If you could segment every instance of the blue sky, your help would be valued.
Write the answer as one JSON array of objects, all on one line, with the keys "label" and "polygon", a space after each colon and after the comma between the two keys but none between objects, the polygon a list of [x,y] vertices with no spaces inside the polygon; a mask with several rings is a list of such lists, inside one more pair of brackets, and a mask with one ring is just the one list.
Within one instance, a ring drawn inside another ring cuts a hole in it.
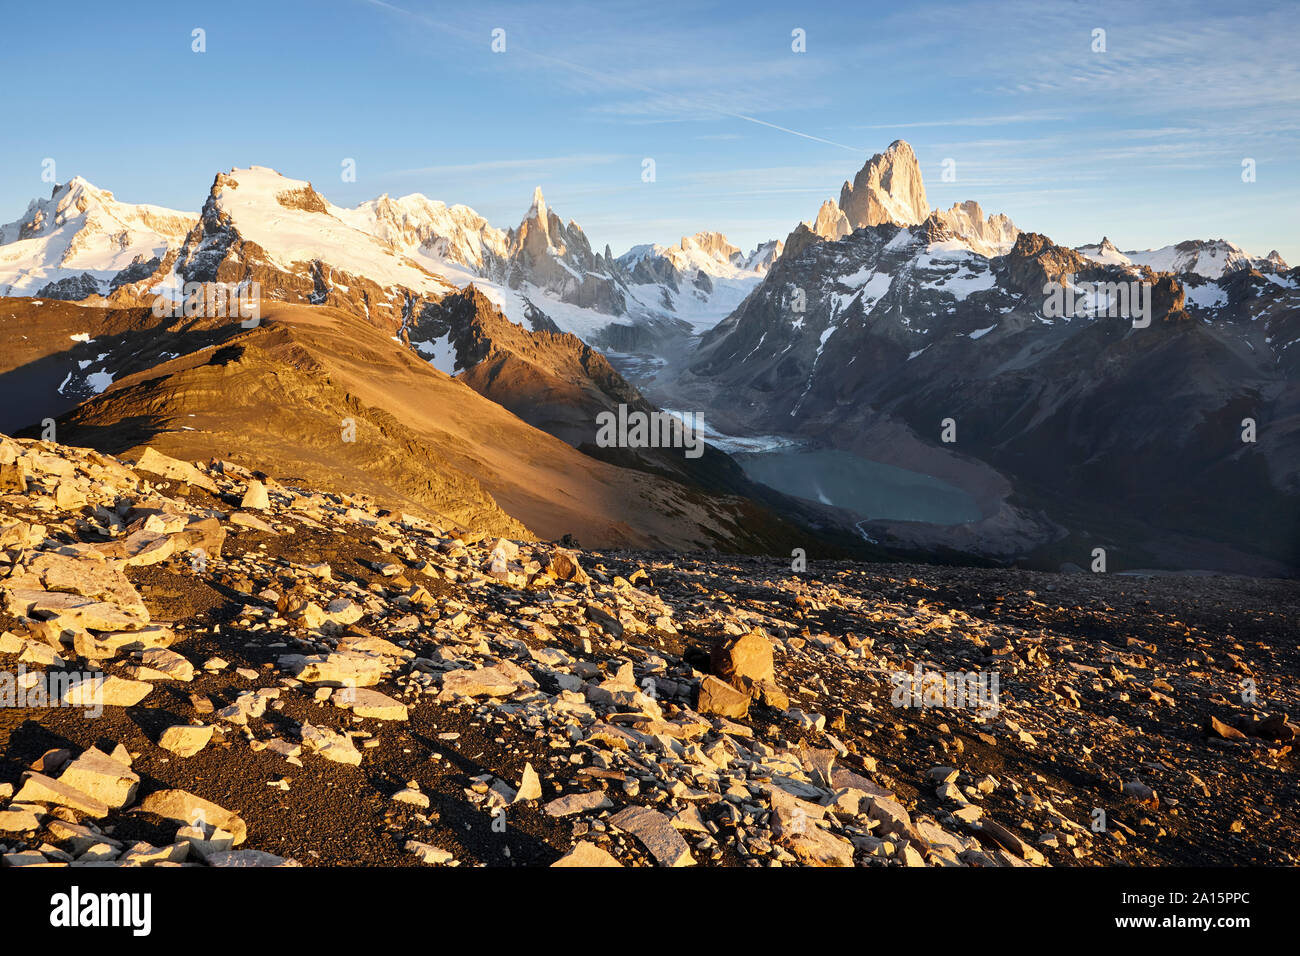
[{"label": "blue sky", "polygon": [[[216,171],[259,163],[307,180],[339,205],[414,192],[473,207],[503,229],[518,223],[539,184],[556,213],[579,221],[595,248],[670,241],[702,229],[718,229],[747,249],[811,217],[872,154],[903,137],[918,151],[932,207],[971,199],[1059,242],[1078,245],[1108,235],[1123,249],[1157,246],[1188,238],[1227,238],[1259,256],[1276,247],[1292,265],[1300,261],[1300,33],[1293,3],[1030,2],[752,3],[439,4],[412,0],[322,0],[291,2],[229,0],[220,4],[22,4],[6,8],[6,119],[0,145],[0,221],[11,221],[50,186],[40,181],[42,159],[54,158],[60,182],[79,174],[123,199],[197,210]],[[194,28],[206,30],[207,53],[190,51]],[[505,29],[506,52],[492,53],[492,30]],[[357,182],[340,179],[345,158],[356,160]],[[1244,158],[1256,160],[1256,182],[1242,183]],[[806,53],[790,49],[795,28],[806,31]],[[1105,29],[1106,52],[1093,52],[1093,30]],[[645,158],[655,160],[655,182],[641,181]],[[955,161],[956,182],[940,180],[946,159]]]}]

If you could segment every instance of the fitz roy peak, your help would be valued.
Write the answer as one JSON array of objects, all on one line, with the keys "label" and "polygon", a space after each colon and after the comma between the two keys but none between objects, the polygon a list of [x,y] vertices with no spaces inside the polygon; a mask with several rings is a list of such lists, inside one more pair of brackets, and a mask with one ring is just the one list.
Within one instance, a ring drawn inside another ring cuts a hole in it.
[{"label": "fitz roy peak", "polygon": [[[1149,253],[1120,253],[1110,241],[1075,251],[985,212],[973,200],[928,212],[916,154],[899,142],[866,163],[836,206],[829,201],[788,237],[783,255],[736,311],[704,335],[687,369],[648,395],[682,395],[712,410],[714,424],[734,433],[798,435],[803,442],[942,479],[976,498],[980,518],[946,528],[912,522],[865,521],[859,529],[876,542],[977,551],[1002,559],[1048,551],[1073,533],[1080,514],[1092,529],[1130,521],[1111,533],[1133,553],[1159,547],[1168,514],[1195,515],[1198,562],[1243,566],[1213,553],[1222,541],[1285,566],[1300,562],[1296,522],[1277,523],[1271,515],[1300,513],[1300,420],[1288,411],[1300,398],[1300,269],[1288,269],[1278,256],[1257,259],[1224,242],[1190,242]],[[1256,464],[1247,471],[1254,518],[1222,516],[1212,504],[1220,477],[1243,453]],[[1271,441],[1243,448],[1238,426],[1206,431],[1206,421],[1237,422],[1270,421]],[[1126,302],[1142,304],[1147,315],[1126,312]],[[1178,415],[1167,414],[1167,403],[1177,395]],[[952,422],[952,439],[943,439],[942,422]],[[1069,301],[1063,315],[1052,304]]]},{"label": "fitz roy peak", "polygon": [[972,200],[955,204],[948,210],[931,210],[928,204],[920,164],[912,147],[903,140],[893,142],[888,149],[868,160],[852,181],[843,184],[839,201],[825,200],[814,218],[803,225],[790,240],[802,245],[800,232],[833,242],[861,228],[887,224],[910,227],[930,223],[961,239],[971,250],[987,257],[1008,252],[1019,231],[1006,215],[991,215],[986,219],[980,205]]},{"label": "fitz roy peak", "polygon": [[928,217],[930,211],[918,161],[910,144],[898,139],[885,152],[873,156],[856,175],[852,183],[846,181],[842,186],[839,205],[850,227],[855,229],[889,223],[905,226],[918,225]]}]

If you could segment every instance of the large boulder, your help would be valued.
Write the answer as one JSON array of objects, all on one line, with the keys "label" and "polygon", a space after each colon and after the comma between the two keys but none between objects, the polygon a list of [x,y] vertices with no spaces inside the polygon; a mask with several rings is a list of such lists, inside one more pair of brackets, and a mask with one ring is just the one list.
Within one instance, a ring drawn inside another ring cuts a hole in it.
[{"label": "large boulder", "polygon": [[215,482],[189,463],[161,454],[151,447],[147,447],[135,467],[136,472],[144,472],[203,488],[214,494],[218,492]]},{"label": "large boulder", "polygon": [[747,716],[750,699],[749,695],[711,675],[707,675],[701,682],[696,709],[703,714],[711,714],[731,718],[743,718]]},{"label": "large boulder", "polygon": [[771,642],[759,633],[753,631],[713,647],[710,658],[712,672],[733,686],[748,692],[750,687],[760,685],[764,682],[775,682],[773,653]]}]

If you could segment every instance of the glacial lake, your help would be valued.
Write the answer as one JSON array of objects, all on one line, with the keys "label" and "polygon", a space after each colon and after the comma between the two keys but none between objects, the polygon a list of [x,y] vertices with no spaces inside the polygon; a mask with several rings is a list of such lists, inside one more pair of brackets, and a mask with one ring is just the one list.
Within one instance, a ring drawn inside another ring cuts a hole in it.
[{"label": "glacial lake", "polygon": [[750,478],[789,495],[851,510],[865,519],[909,520],[944,525],[959,524],[980,519],[981,513],[973,496],[954,486],[928,475],[873,461],[839,450],[784,450],[769,452],[732,455]]}]

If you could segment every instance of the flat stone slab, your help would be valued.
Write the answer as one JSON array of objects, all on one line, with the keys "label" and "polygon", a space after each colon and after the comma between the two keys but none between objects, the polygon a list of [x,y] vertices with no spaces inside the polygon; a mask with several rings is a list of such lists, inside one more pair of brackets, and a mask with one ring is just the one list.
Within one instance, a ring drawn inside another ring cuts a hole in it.
[{"label": "flat stone slab", "polygon": [[443,676],[442,687],[442,695],[473,697],[481,696],[504,697],[514,693],[518,688],[518,684],[495,667],[489,667],[475,670],[462,669],[448,672]]},{"label": "flat stone slab", "polygon": [[278,534],[272,526],[260,518],[244,512],[235,512],[230,519],[230,523],[237,526],[274,535]]},{"label": "flat stone slab", "polygon": [[614,806],[602,790],[583,793],[569,794],[551,801],[544,806],[544,812],[550,816],[560,817],[582,812],[589,812]]},{"label": "flat stone slab", "polygon": [[437,865],[451,862],[455,856],[450,852],[435,846],[415,840],[408,840],[403,849],[412,853],[423,863],[431,865]]},{"label": "flat stone slab", "polygon": [[154,689],[151,683],[124,679],[113,675],[85,679],[69,687],[62,696],[62,703],[66,706],[88,709],[93,707],[112,706],[132,707],[136,705]]},{"label": "flat stone slab", "polygon": [[714,714],[725,717],[742,718],[747,717],[750,700],[749,696],[714,676],[708,675],[701,682],[696,709],[702,714]]},{"label": "flat stone slab", "polygon": [[101,633],[97,636],[90,638],[95,648],[108,651],[112,656],[130,650],[145,650],[169,647],[176,640],[174,631],[169,627],[162,625],[151,625],[134,630]]},{"label": "flat stone slab", "polygon": [[693,866],[695,862],[689,846],[667,817],[658,811],[642,806],[630,806],[610,818],[610,823],[629,832],[641,842],[661,866],[670,867]]},{"label": "flat stone slab", "polygon": [[141,471],[204,488],[214,494],[219,493],[215,483],[191,464],[169,457],[158,452],[151,447],[147,447],[139,460],[134,467],[136,471]]},{"label": "flat stone slab", "polygon": [[340,688],[334,692],[332,699],[334,704],[343,709],[350,709],[356,716],[373,719],[393,721],[407,721],[409,716],[407,705],[380,692],[365,688]]},{"label": "flat stone slab", "polygon": [[270,501],[268,492],[264,483],[256,479],[252,479],[247,484],[245,493],[241,500],[241,508],[266,511],[270,509]]},{"label": "flat stone slab", "polygon": [[177,542],[171,535],[159,532],[142,529],[129,535],[120,541],[105,546],[104,553],[109,556],[122,558],[126,565],[140,567],[149,566],[166,560],[175,553]]},{"label": "flat stone slab", "polygon": [[339,687],[367,687],[379,683],[387,673],[387,667],[381,658],[366,653],[336,652],[326,655],[315,655],[304,658],[295,675],[298,679],[308,683]]},{"label": "flat stone slab", "polygon": [[69,785],[40,773],[30,772],[25,775],[23,786],[15,797],[13,802],[63,806],[87,815],[98,818],[106,816],[110,809],[104,802]]},{"label": "flat stone slab", "polygon": [[134,610],[84,596],[55,591],[15,589],[6,592],[6,607],[15,615],[54,620],[64,627],[71,626],[100,631],[119,631],[136,629],[149,623],[149,615],[144,609]]},{"label": "flat stone slab", "polygon": [[135,615],[147,615],[144,604],[136,588],[118,568],[99,560],[88,559],[44,551],[28,561],[22,572],[8,579],[6,586],[16,590],[43,590],[77,595],[116,604]]},{"label": "flat stone slab", "polygon": [[141,811],[155,814],[166,819],[178,822],[185,826],[199,825],[205,828],[211,827],[228,832],[232,837],[232,844],[237,846],[245,840],[247,831],[245,822],[235,813],[186,791],[173,789],[155,792],[146,797],[139,807]]},{"label": "flat stone slab", "polygon": [[174,725],[165,729],[159,739],[159,746],[182,757],[189,757],[198,753],[210,742],[215,729],[209,725]]},{"label": "flat stone slab", "polygon": [[0,810],[0,833],[23,833],[37,830],[40,826],[40,818],[36,812],[24,809],[15,809],[11,805],[7,810]]},{"label": "flat stone slab", "polygon": [[325,759],[358,767],[362,760],[362,755],[353,744],[350,738],[324,727],[305,724],[302,727],[302,740],[304,747]]},{"label": "flat stone slab", "polygon": [[138,677],[146,677],[152,680],[172,680],[188,682],[194,678],[194,668],[192,663],[182,655],[166,648],[159,647],[145,650],[140,659],[141,670],[148,673],[138,673]]},{"label": "flat stone slab", "polygon": [[553,867],[576,867],[583,868],[606,867],[616,867],[621,868],[622,864],[612,855],[605,850],[589,842],[581,841],[574,846],[571,850],[550,866]]},{"label": "flat stone slab", "polygon": [[888,797],[872,796],[866,811],[870,817],[879,822],[879,831],[884,834],[907,835],[912,825],[910,816],[904,807],[895,800]]},{"label": "flat stone slab", "polygon": [[525,765],[522,775],[521,783],[514,798],[514,802],[528,801],[540,799],[542,795],[542,790],[540,778],[530,762]]}]

